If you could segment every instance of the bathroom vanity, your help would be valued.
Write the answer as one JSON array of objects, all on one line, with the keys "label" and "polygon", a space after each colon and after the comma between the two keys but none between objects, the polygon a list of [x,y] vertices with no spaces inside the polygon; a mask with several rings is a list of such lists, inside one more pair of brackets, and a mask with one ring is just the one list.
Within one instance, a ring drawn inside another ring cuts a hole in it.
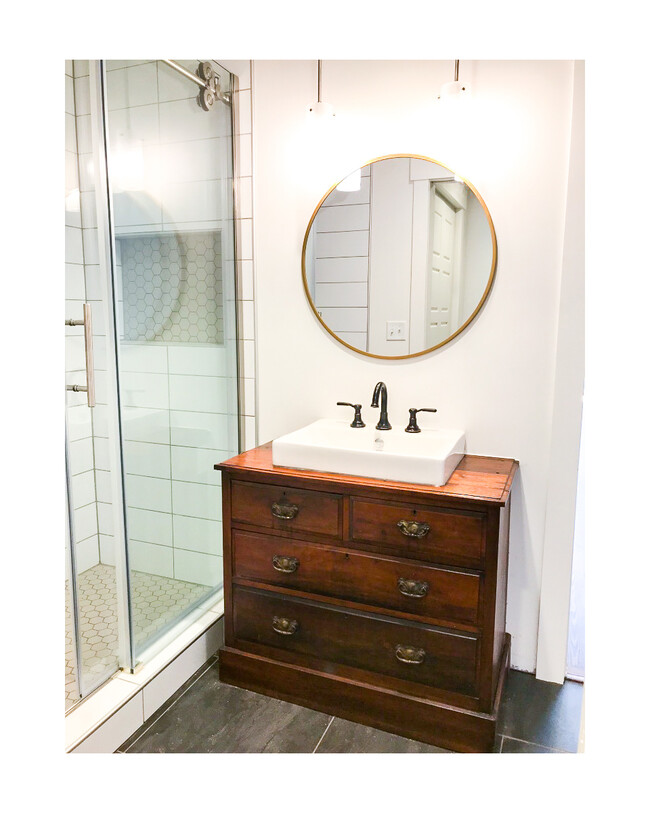
[{"label": "bathroom vanity", "polygon": [[225,612],[225,645],[219,652],[221,681],[454,751],[483,752],[492,749],[510,651],[510,640],[505,628],[510,492],[518,464],[515,460],[465,455],[447,483],[440,487],[274,466],[269,443],[214,466],[222,472]]}]

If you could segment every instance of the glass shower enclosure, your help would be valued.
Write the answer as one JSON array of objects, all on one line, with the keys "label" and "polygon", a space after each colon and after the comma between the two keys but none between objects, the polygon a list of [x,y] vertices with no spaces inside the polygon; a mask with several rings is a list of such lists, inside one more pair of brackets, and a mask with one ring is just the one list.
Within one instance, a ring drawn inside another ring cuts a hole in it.
[{"label": "glass shower enclosure", "polygon": [[66,531],[66,709],[95,689],[119,668],[132,670],[206,603],[219,599],[223,583],[220,478],[213,465],[239,451],[233,187],[232,75],[216,62],[193,60],[72,61],[66,62],[66,490],[69,520]]}]

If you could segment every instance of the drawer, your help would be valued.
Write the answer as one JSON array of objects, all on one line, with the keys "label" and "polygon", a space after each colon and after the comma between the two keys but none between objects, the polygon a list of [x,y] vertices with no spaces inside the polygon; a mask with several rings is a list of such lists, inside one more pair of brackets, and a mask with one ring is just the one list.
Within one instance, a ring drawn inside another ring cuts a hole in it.
[{"label": "drawer", "polygon": [[427,566],[414,562],[404,562],[362,552],[233,530],[234,578],[267,583],[303,591],[415,614],[438,620],[476,625],[478,621],[481,577],[477,574],[460,572]]},{"label": "drawer", "polygon": [[379,543],[407,558],[434,561],[438,563],[478,568],[483,567],[486,530],[486,515],[479,512],[447,510],[405,503],[385,503],[352,498],[351,505],[352,539],[357,541]]},{"label": "drawer", "polygon": [[437,688],[476,696],[477,636],[441,630],[421,624],[407,623],[397,619],[350,611],[268,593],[234,587],[234,631],[236,641],[256,643],[327,662],[361,669]]},{"label": "drawer", "polygon": [[257,526],[290,532],[314,533],[335,537],[341,537],[341,525],[342,497],[335,495],[313,491],[288,488],[264,484],[256,484],[234,481],[231,486],[231,509],[233,522],[242,522]]}]

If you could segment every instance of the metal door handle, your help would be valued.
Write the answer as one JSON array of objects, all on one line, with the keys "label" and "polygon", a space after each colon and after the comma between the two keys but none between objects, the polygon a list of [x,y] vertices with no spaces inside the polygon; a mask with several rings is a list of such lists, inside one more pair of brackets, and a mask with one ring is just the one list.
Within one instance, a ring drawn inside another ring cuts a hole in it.
[{"label": "metal door handle", "polygon": [[84,332],[85,361],[86,371],[86,385],[67,385],[66,390],[70,391],[87,393],[87,402],[89,407],[94,407],[96,403],[95,394],[94,360],[93,345],[92,320],[91,306],[87,303],[83,303],[83,312],[84,318],[81,320],[74,320],[70,319],[65,321],[66,326],[84,326]]}]

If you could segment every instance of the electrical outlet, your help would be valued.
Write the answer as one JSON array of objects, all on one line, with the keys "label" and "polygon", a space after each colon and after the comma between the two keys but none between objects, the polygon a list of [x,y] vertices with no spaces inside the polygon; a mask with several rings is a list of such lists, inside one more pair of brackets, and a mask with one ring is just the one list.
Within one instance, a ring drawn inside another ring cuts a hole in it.
[{"label": "electrical outlet", "polygon": [[404,341],[406,337],[406,322],[400,321],[388,321],[386,324],[386,341]]}]

